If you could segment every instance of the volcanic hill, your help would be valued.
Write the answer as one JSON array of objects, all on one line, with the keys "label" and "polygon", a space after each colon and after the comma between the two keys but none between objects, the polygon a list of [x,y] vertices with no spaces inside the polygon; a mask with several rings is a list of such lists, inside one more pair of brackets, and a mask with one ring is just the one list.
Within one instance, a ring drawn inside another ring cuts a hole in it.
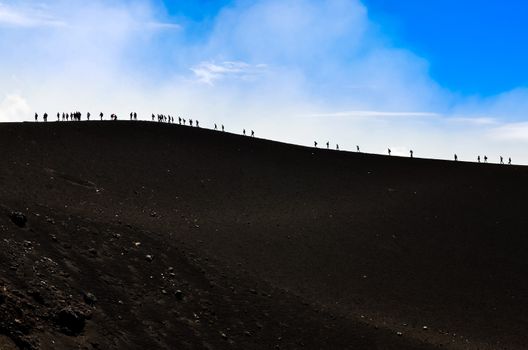
[{"label": "volcanic hill", "polygon": [[0,349],[464,349],[527,349],[528,341],[528,167],[413,159],[314,149],[197,128],[145,122],[0,123]]}]

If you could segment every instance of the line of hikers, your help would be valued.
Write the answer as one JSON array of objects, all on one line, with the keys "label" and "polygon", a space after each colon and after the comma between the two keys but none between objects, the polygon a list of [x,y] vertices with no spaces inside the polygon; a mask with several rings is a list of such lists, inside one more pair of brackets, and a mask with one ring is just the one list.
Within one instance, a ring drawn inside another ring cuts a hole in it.
[{"label": "line of hikers", "polygon": [[[504,161],[504,157],[500,155],[499,160],[499,164],[505,164]],[[409,150],[409,154],[410,158],[414,158],[414,152],[411,148],[411,150]],[[483,158],[484,163],[488,163],[488,158],[485,154]],[[389,147],[387,150],[388,155],[390,156],[392,155],[392,151]],[[328,140],[326,143],[326,149],[330,149],[330,143]],[[481,164],[481,157],[479,154],[477,157],[477,162]],[[508,165],[512,165],[512,160],[510,156],[508,159]],[[458,161],[458,155],[454,153],[454,161]],[[359,145],[356,145],[356,150],[359,154],[360,150],[360,149]],[[319,142],[315,141],[314,142],[314,147],[317,148]],[[340,144],[336,144],[336,150],[338,151],[340,150],[339,145]],[[215,127],[216,129],[216,125],[215,123]]]},{"label": "line of hikers", "polygon": [[[82,116],[82,112],[74,112],[70,113],[57,113],[57,121],[81,121]],[[157,119],[158,122],[175,123],[175,118],[169,115],[159,114],[152,114],[151,118],[153,122]],[[191,126],[200,127],[199,120],[186,119],[178,116],[178,125],[187,125]],[[130,116],[130,120],[137,121],[138,117],[137,112],[132,112],[128,115]],[[111,120],[118,120],[117,114],[111,114],[110,117]],[[48,122],[48,114],[44,112],[43,117],[44,122]],[[99,115],[101,122],[104,118],[104,114],[102,111]],[[86,118],[89,122],[91,114],[89,112],[86,114]],[[39,115],[35,112],[35,122],[38,122]],[[255,136],[254,130],[251,130],[250,132],[251,138]],[[226,127],[222,124],[220,129],[224,132]],[[246,131],[244,128],[241,133],[246,137]],[[218,127],[216,123],[214,123],[214,130],[218,130]]]}]

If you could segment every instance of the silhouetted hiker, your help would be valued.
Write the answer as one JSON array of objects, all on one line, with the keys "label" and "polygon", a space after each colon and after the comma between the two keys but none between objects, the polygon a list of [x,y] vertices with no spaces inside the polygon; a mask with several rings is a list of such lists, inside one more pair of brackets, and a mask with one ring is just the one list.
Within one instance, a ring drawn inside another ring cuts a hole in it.
[{"label": "silhouetted hiker", "polygon": [[91,114],[88,112],[87,115],[87,119],[89,122]]},{"label": "silhouetted hiker", "polygon": [[488,158],[485,154],[484,159],[484,163],[487,163]]},{"label": "silhouetted hiker", "polygon": [[413,158],[413,150],[410,150],[410,158]]},{"label": "silhouetted hiker", "polygon": [[318,144],[315,140],[314,142],[314,147],[317,148],[317,144]]},{"label": "silhouetted hiker", "polygon": [[339,146],[340,145],[336,144],[336,150],[339,150]]},{"label": "silhouetted hiker", "polygon": [[222,132],[224,132],[225,131],[224,126],[222,123],[221,128],[222,128]]},{"label": "silhouetted hiker", "polygon": [[508,165],[511,165],[512,163],[511,157],[509,157],[508,161]]},{"label": "silhouetted hiker", "polygon": [[252,129],[251,131],[251,137],[254,137],[255,135],[254,131]]},{"label": "silhouetted hiker", "polygon": [[357,152],[360,152],[360,147],[358,145],[356,146]]},{"label": "silhouetted hiker", "polygon": [[246,133],[246,130],[244,128],[243,130],[243,134],[245,137]]},{"label": "silhouetted hiker", "polygon": [[214,126],[214,130],[217,130],[217,125],[215,122]]},{"label": "silhouetted hiker", "polygon": [[38,120],[38,115],[39,114],[35,113],[35,117],[33,118],[35,118],[35,122],[39,121]]},{"label": "silhouetted hiker", "polygon": [[326,144],[327,148],[328,150],[329,148],[329,142],[328,140]]},{"label": "silhouetted hiker", "polygon": [[503,158],[504,157],[500,156],[500,164],[504,164]]},{"label": "silhouetted hiker", "polygon": [[100,119],[102,122],[103,118],[104,115],[102,111],[99,116],[100,116]]},{"label": "silhouetted hiker", "polygon": [[477,158],[478,164],[479,162],[480,164],[481,160],[480,154]]},{"label": "silhouetted hiker", "polygon": [[388,148],[388,153],[389,157],[391,154],[391,150],[392,149]]},{"label": "silhouetted hiker", "polygon": [[454,154],[454,160],[457,161],[458,161],[458,159],[457,154]]},{"label": "silhouetted hiker", "polygon": [[43,118],[44,122],[48,122],[47,121],[48,114],[46,113],[44,113]]}]

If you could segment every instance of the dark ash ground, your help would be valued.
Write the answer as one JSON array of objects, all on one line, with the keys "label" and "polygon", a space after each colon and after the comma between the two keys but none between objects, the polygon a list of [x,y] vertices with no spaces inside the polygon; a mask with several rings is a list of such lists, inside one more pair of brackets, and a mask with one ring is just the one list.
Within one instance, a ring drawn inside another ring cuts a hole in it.
[{"label": "dark ash ground", "polygon": [[[78,123],[0,124],[0,144],[0,349],[491,349],[524,349],[528,343],[528,214],[528,168],[399,158],[311,149],[201,129],[143,122]],[[19,222],[11,214],[20,210],[28,223]]]}]

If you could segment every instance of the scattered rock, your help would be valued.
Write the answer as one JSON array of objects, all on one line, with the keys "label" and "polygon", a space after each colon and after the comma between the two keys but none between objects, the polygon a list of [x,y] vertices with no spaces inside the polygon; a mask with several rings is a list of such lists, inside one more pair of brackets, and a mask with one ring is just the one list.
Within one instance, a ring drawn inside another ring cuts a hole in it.
[{"label": "scattered rock", "polygon": [[83,298],[86,304],[91,305],[89,306],[93,306],[96,304],[97,300],[96,296],[93,294],[89,292],[85,292],[84,294],[83,292]]},{"label": "scattered rock", "polygon": [[19,227],[24,228],[27,222],[27,219],[25,215],[22,213],[18,211],[15,211],[11,213],[10,212],[9,216],[13,223]]}]

